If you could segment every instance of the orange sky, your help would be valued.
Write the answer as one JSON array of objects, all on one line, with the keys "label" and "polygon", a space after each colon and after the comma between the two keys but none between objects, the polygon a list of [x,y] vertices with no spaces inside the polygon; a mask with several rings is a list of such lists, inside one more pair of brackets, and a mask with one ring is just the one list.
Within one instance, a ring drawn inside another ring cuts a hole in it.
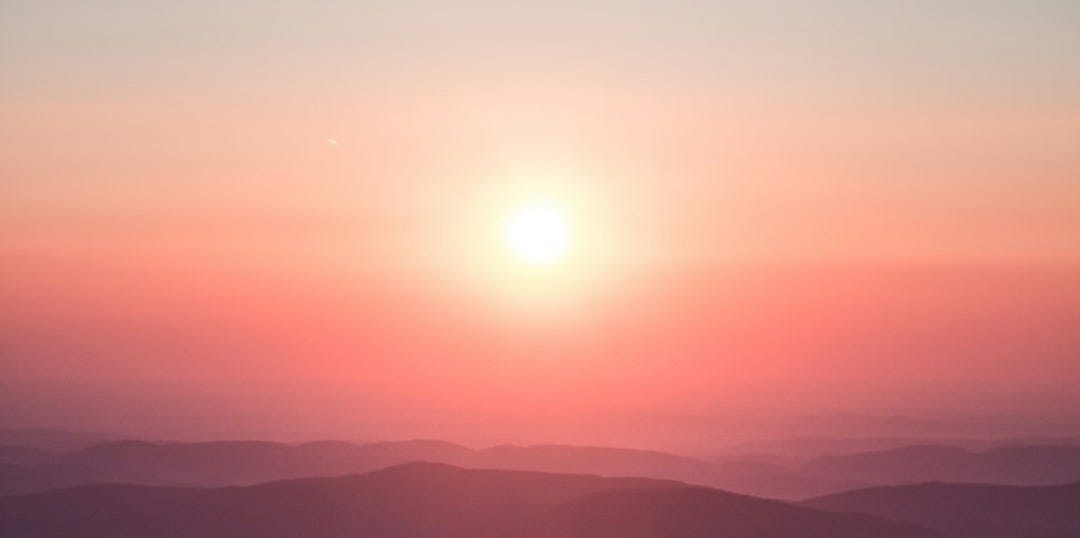
[{"label": "orange sky", "polygon": [[[0,422],[169,433],[174,422],[185,434],[370,435],[455,434],[437,423],[549,424],[554,437],[579,439],[558,426],[585,419],[753,412],[1066,413],[1077,402],[1080,301],[1080,73],[1069,53],[1080,47],[1073,4],[962,3],[870,9],[830,2],[789,1],[770,8],[735,2],[709,7],[646,1],[616,4],[338,3],[254,5],[233,1],[174,6],[47,2],[3,7],[0,65],[8,75],[0,91]],[[557,200],[571,221],[573,249],[555,268],[540,272],[511,258],[500,238],[508,211],[537,195]]]}]

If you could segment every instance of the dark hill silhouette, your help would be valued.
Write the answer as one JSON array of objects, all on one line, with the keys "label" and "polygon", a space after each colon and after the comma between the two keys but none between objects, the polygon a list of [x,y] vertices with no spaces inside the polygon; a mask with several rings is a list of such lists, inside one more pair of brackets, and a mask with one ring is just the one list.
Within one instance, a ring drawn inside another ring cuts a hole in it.
[{"label": "dark hill silhouette", "polygon": [[886,450],[820,458],[805,464],[803,471],[842,480],[860,481],[875,484],[904,484],[936,481],[986,483],[1018,485],[1047,485],[1067,483],[1080,480],[1080,446],[1007,446],[976,452],[954,447],[931,445],[922,445]]},{"label": "dark hill silhouette", "polygon": [[872,488],[841,493],[808,500],[804,505],[822,509],[868,513],[900,521],[904,521],[967,538],[1051,538],[1080,537],[1080,483],[1054,486],[1029,487],[974,484],[951,484],[931,483],[916,485]]},{"label": "dark hill silhouette", "polygon": [[935,533],[867,515],[835,514],[668,481],[493,470],[471,470],[438,464],[421,463],[398,466],[362,475],[291,480],[251,486],[208,489],[113,485],[93,485],[0,499],[0,525],[5,537],[127,538],[137,536],[167,536],[171,538],[267,538],[304,536],[311,538],[365,537],[374,538],[691,538],[706,536],[792,538],[827,536],[834,538],[930,538]]},{"label": "dark hill silhouette", "polygon": [[[616,448],[549,445],[525,446],[501,446],[477,450],[441,441],[416,440],[359,445],[337,441],[323,441],[294,445],[257,441],[241,441],[163,444],[140,441],[111,442],[52,457],[45,464],[78,471],[64,485],[86,483],[79,477],[91,470],[98,480],[141,484],[206,486],[247,485],[274,480],[315,476],[334,476],[366,472],[411,461],[429,461],[474,468],[508,469],[615,476],[639,476],[677,480],[762,496],[797,499],[864,486],[869,484],[808,476],[784,467],[759,464],[728,463],[718,464],[662,452]],[[38,487],[29,479],[20,481],[18,488],[0,482],[0,494],[26,493],[56,487],[56,478],[51,474]]]}]

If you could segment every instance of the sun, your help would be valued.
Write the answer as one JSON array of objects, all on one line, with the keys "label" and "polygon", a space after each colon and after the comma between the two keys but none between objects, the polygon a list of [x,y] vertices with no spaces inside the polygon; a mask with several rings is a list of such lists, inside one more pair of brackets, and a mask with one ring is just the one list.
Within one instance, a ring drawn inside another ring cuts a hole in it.
[{"label": "sun", "polygon": [[533,265],[550,265],[564,258],[570,246],[570,227],[564,214],[556,205],[546,202],[532,202],[521,207],[511,214],[504,228],[506,242],[510,249],[520,260]]}]

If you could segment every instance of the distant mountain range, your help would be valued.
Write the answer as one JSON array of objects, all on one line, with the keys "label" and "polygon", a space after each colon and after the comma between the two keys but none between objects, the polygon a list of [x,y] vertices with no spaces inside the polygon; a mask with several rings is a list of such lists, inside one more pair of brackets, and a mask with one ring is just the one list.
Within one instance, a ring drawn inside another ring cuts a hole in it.
[{"label": "distant mountain range", "polygon": [[902,447],[888,450],[824,457],[814,460],[803,466],[802,470],[813,475],[831,477],[835,479],[876,484],[906,484],[935,481],[946,482],[974,482],[1019,485],[1051,485],[1080,480],[1080,446],[1005,446],[978,452],[947,446],[927,445]]},{"label": "distant mountain range", "polygon": [[[1080,538],[1080,447],[1027,445],[999,447],[978,452],[950,446],[922,445],[827,456],[790,466],[746,461],[713,462],[647,450],[553,445],[499,446],[478,450],[443,441],[414,440],[360,444],[338,441],[321,441],[294,445],[261,441],[224,441],[189,443],[113,441],[67,451],[21,446],[0,446],[0,503],[0,535],[14,537],[126,538],[136,536],[204,537],[349,536],[408,538],[584,538],[811,537]],[[794,505],[755,497],[810,500]]]},{"label": "distant mountain range", "polygon": [[669,481],[496,470],[469,470],[441,464],[417,463],[346,477],[301,479],[250,486],[209,489],[120,485],[93,485],[22,496],[0,498],[0,528],[8,538],[120,538],[154,536],[177,538],[269,538],[302,536],[312,538],[644,538],[932,538],[941,536],[933,531],[864,514],[834,513]]},{"label": "distant mountain range", "polygon": [[796,465],[818,458],[835,455],[889,450],[909,446],[932,445],[956,447],[974,451],[980,451],[1005,446],[1045,445],[1050,446],[1080,446],[1080,436],[1028,436],[987,438],[983,437],[948,437],[944,436],[922,437],[902,437],[896,436],[874,437],[850,437],[797,437],[740,443],[728,446],[706,457],[709,461],[725,461],[739,459]]},{"label": "distant mountain range", "polygon": [[756,496],[795,500],[864,487],[936,481],[1039,485],[1057,484],[1080,480],[1080,446],[1017,446],[974,452],[952,447],[919,446],[818,458],[798,467],[752,462],[712,462],[660,452],[617,448],[565,446],[560,445],[500,446],[477,450],[442,441],[416,440],[360,444],[337,441],[323,441],[294,445],[261,441],[223,441],[192,443],[154,443],[143,441],[115,441],[70,452],[53,452],[27,447],[0,447],[0,494],[19,494],[95,482],[115,482],[150,485],[201,486],[249,485],[267,481],[316,476],[335,476],[372,471],[394,465],[418,461],[436,462],[471,468],[505,469],[612,476],[636,476],[683,481]]},{"label": "distant mountain range", "polygon": [[931,483],[916,485],[872,488],[841,493],[809,500],[803,505],[826,510],[868,513],[895,520],[908,522],[963,538],[1080,538],[1080,483],[1053,486],[1031,487],[972,484],[953,484]]},{"label": "distant mountain range", "polygon": [[47,428],[7,428],[0,430],[0,445],[7,446],[14,446],[38,449],[49,451],[68,451],[77,450],[106,442],[118,440],[124,437],[100,433]]},{"label": "distant mountain range", "polygon": [[52,453],[34,449],[0,448],[0,494],[17,494],[98,481],[156,485],[187,486],[247,485],[274,480],[315,476],[333,476],[370,471],[398,464],[417,461],[437,462],[473,468],[506,469],[619,476],[638,476],[676,480],[767,497],[796,499],[868,485],[805,475],[794,469],[773,465],[735,462],[715,463],[654,451],[614,448],[549,445],[526,446],[500,446],[477,450],[442,441],[418,440],[358,445],[339,441],[324,441],[296,445],[259,441],[224,441],[193,443],[153,443],[142,441],[109,442],[66,453]]}]

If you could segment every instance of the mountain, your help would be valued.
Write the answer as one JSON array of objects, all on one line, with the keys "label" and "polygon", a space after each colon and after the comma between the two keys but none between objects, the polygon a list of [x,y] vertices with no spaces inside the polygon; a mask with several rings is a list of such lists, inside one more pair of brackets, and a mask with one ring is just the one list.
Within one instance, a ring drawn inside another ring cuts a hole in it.
[{"label": "mountain", "polygon": [[950,446],[922,445],[820,458],[807,463],[802,471],[841,480],[859,481],[874,484],[902,484],[937,481],[946,482],[966,482],[1023,485],[1046,485],[1067,483],[1080,480],[1080,446],[1007,446],[976,452]]},{"label": "mountain", "polygon": [[[521,446],[506,445],[477,450],[441,441],[415,440],[358,445],[339,441],[322,441],[297,445],[260,441],[228,441],[193,443],[153,443],[142,441],[124,441],[105,443],[69,453],[46,456],[39,464],[52,469],[42,473],[41,484],[36,488],[30,472],[17,486],[0,482],[0,494],[27,493],[47,489],[59,482],[68,485],[80,484],[88,471],[93,471],[98,480],[139,484],[207,486],[247,485],[274,480],[315,476],[333,476],[366,472],[402,463],[421,461],[445,463],[464,467],[592,474],[607,476],[640,476],[683,481],[759,496],[799,499],[873,484],[809,476],[782,466],[736,462],[715,463],[654,451],[617,448],[551,445]],[[60,480],[57,475],[63,469],[73,470],[69,480]]]},{"label": "mountain", "polygon": [[726,461],[734,459],[765,461],[773,463],[802,463],[827,456],[891,450],[904,447],[933,445],[962,448],[973,451],[979,451],[1006,446],[1047,445],[1060,446],[1065,445],[1080,446],[1080,437],[1065,436],[978,437],[935,436],[931,437],[799,437],[745,442],[728,446],[717,453],[709,455],[706,459],[713,461]]},{"label": "mountain", "polygon": [[68,451],[77,450],[101,443],[117,440],[117,437],[99,433],[43,428],[12,428],[10,429],[0,429],[0,445],[15,446],[40,449],[50,451]]},{"label": "mountain", "polygon": [[791,538],[932,538],[935,532],[866,515],[832,513],[668,481],[497,470],[470,470],[439,464],[421,463],[398,466],[362,475],[291,480],[251,486],[209,489],[118,485],[93,485],[0,499],[0,526],[6,537],[121,538],[152,535],[173,538],[267,538],[304,536],[311,538],[595,538],[693,538],[709,536]]},{"label": "mountain", "polygon": [[364,472],[406,462],[419,461],[454,462],[472,454],[471,449],[440,441],[415,440],[361,445],[330,441],[294,445],[262,441],[227,441],[161,444],[138,441],[125,441],[102,444],[60,456],[54,462],[68,465],[124,473],[134,483],[171,483],[198,486],[247,485],[275,480],[313,476],[331,476]]},{"label": "mountain", "polygon": [[655,451],[622,448],[552,445],[515,446],[503,445],[476,451],[466,460],[472,466],[490,468],[503,468],[551,472],[660,477],[688,480],[699,479],[710,472],[712,465],[701,460]]},{"label": "mountain", "polygon": [[931,483],[917,485],[871,488],[824,496],[804,502],[805,506],[828,510],[865,513],[911,523],[945,532],[952,536],[970,538],[1080,538],[1080,483],[1054,486],[1029,487],[974,484],[953,484]]},{"label": "mountain", "polygon": [[758,463],[734,461],[714,464],[708,484],[728,490],[748,494],[778,499],[795,500],[874,485],[865,482],[833,478],[799,471],[784,466]]},{"label": "mountain", "polygon": [[550,472],[596,474],[606,476],[640,476],[669,479],[715,487],[744,494],[782,499],[801,499],[817,495],[851,489],[867,485],[860,482],[837,480],[809,475],[784,466],[742,462],[726,462],[716,463],[655,451],[617,448],[552,445],[502,446],[477,451],[468,458],[456,462],[467,467],[528,470]]}]

